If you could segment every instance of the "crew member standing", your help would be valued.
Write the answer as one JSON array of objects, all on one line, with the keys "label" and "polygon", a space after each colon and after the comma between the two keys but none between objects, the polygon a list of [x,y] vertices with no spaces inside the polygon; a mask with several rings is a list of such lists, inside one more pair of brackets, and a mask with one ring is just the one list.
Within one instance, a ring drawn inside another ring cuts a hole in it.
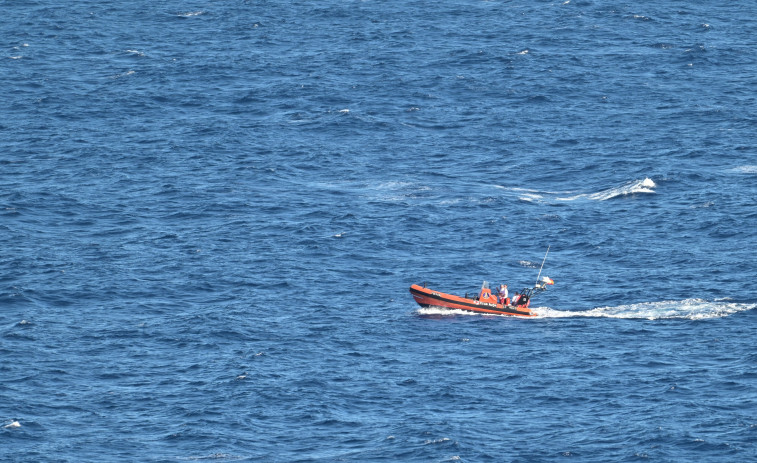
[{"label": "crew member standing", "polygon": [[507,284],[501,284],[498,291],[499,301],[499,303],[505,305],[509,305]]}]

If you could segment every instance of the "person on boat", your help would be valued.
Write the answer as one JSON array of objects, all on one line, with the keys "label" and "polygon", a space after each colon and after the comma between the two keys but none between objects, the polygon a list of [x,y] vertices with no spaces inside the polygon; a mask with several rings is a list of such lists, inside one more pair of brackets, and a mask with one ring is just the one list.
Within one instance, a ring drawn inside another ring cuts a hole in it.
[{"label": "person on boat", "polygon": [[513,306],[516,306],[521,297],[520,293],[518,292],[516,292],[514,298],[513,296],[512,302],[511,302]]},{"label": "person on boat", "polygon": [[528,295],[524,293],[524,294],[519,295],[517,301],[513,301],[513,305],[518,306],[527,306],[529,301],[529,299]]},{"label": "person on boat", "polygon": [[501,284],[498,290],[499,302],[501,304],[506,305],[506,301],[508,300],[508,292],[507,285],[505,284]]}]

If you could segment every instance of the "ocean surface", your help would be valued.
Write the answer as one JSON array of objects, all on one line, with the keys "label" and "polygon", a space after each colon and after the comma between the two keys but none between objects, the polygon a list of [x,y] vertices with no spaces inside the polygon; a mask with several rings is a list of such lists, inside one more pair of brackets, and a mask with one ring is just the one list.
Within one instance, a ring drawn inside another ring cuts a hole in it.
[{"label": "ocean surface", "polygon": [[[173,462],[200,461],[308,462],[757,462],[757,3],[750,1],[387,1],[9,1],[2,2],[0,33],[0,462]],[[541,316],[530,320],[417,307],[407,288],[415,282],[455,295],[478,291],[483,280],[517,289],[533,286],[548,248],[542,273],[556,282],[531,303]]]}]

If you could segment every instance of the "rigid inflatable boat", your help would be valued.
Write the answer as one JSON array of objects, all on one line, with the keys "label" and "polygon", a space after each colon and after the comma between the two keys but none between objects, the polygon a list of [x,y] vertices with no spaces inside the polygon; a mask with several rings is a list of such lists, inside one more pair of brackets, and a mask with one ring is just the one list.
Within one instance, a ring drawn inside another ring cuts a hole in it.
[{"label": "rigid inflatable boat", "polygon": [[541,265],[534,287],[523,289],[512,301],[508,298],[502,300],[492,293],[487,281],[484,281],[478,295],[470,297],[467,294],[463,297],[432,290],[423,285],[413,284],[410,288],[410,292],[417,303],[422,307],[435,307],[487,314],[492,314],[523,317],[534,317],[538,315],[529,309],[531,298],[535,293],[545,290],[548,285],[553,285],[554,281],[548,277],[540,278],[550,248],[548,248]]},{"label": "rigid inflatable boat", "polygon": [[545,289],[547,285],[555,284],[551,279],[545,277],[532,288],[523,289],[520,293],[520,297],[514,301],[507,300],[499,302],[496,295],[492,294],[488,282],[484,281],[480,290],[476,296],[458,296],[437,291],[427,288],[425,282],[423,285],[413,284],[410,288],[410,292],[417,303],[422,307],[435,307],[481,313],[525,317],[534,317],[538,315],[529,308],[532,295]]}]

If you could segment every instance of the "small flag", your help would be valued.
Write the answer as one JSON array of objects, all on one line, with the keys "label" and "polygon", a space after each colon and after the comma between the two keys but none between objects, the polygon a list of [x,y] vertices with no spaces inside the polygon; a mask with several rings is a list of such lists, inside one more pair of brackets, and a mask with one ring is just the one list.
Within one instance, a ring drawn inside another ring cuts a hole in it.
[{"label": "small flag", "polygon": [[554,285],[554,281],[550,278],[545,276],[545,277],[542,278],[542,282],[547,285]]}]

